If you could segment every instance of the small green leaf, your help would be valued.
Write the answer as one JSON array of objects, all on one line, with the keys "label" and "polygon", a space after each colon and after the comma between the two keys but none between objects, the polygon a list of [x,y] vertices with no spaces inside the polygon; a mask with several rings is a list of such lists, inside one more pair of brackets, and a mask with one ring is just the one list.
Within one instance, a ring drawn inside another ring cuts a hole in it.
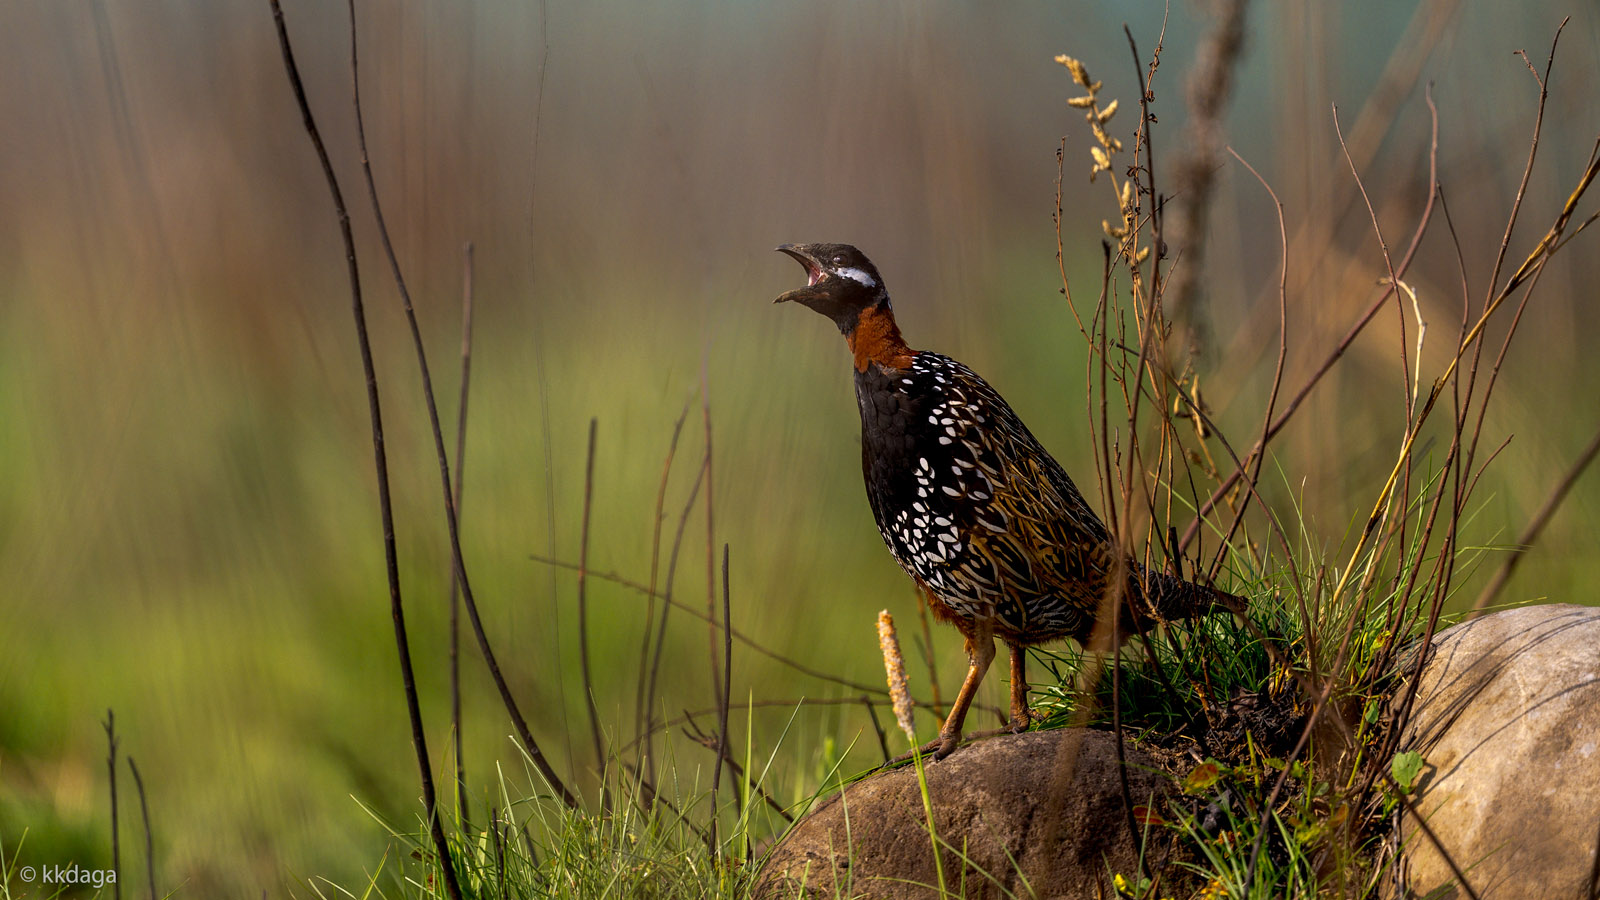
[{"label": "small green leaf", "polygon": [[1425,765],[1424,759],[1419,751],[1407,751],[1395,754],[1391,762],[1391,775],[1402,793],[1409,795],[1413,792],[1417,785]]},{"label": "small green leaf", "polygon": [[1295,818],[1290,823],[1294,829],[1294,836],[1297,843],[1303,846],[1311,844],[1321,838],[1326,830],[1325,822],[1314,820],[1308,821]]},{"label": "small green leaf", "polygon": [[1222,772],[1221,765],[1214,760],[1209,759],[1194,768],[1184,781],[1183,790],[1185,794],[1197,794],[1214,786],[1220,779]]}]

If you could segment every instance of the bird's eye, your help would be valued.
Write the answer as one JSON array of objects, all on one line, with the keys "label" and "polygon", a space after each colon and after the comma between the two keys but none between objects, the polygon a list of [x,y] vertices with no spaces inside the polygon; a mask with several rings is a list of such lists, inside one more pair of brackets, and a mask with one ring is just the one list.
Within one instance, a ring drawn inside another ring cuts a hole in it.
[{"label": "bird's eye", "polygon": [[841,255],[834,257],[832,261],[835,266],[842,266],[845,262],[845,258]]}]

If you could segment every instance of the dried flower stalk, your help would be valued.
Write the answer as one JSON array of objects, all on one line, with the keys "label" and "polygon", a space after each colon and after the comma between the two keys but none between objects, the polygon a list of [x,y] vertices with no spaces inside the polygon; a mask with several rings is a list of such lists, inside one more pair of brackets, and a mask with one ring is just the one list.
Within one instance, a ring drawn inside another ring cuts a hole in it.
[{"label": "dried flower stalk", "polygon": [[880,647],[884,660],[890,696],[897,722],[911,743],[916,744],[912,713],[913,701],[909,693],[903,658],[892,616],[886,609],[879,613],[877,624]]}]

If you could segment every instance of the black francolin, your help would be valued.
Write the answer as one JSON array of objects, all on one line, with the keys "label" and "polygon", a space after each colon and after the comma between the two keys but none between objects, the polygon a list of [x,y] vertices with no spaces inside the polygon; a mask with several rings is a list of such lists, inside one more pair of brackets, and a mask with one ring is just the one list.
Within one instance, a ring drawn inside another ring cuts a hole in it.
[{"label": "black francolin", "polygon": [[1098,620],[1120,602],[1118,639],[1149,630],[1157,623],[1201,616],[1214,611],[1244,609],[1241,598],[1143,567],[1122,551],[1063,469],[1030,432],[1005,400],[977,374],[955,360],[932,352],[912,350],[900,336],[886,288],[875,266],[856,247],[840,244],[786,244],[777,248],[805,266],[809,284],[779,296],[775,302],[796,301],[831,319],[842,332],[854,358],[854,379],[862,426],[862,463],[867,493],[879,531],[898,563],[911,575],[937,617],[954,624],[965,636],[971,667],[937,740],[936,758],[947,756],[958,744],[965,715],[995,653],[994,636],[1007,643],[1011,661],[1011,730],[1025,730],[1029,722],[1024,647],[1070,637],[1087,647]]}]

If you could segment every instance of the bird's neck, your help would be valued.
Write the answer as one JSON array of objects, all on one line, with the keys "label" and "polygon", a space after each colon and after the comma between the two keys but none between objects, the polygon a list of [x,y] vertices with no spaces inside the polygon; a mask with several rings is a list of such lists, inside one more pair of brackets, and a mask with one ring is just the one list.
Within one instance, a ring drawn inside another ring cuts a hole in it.
[{"label": "bird's neck", "polygon": [[873,306],[860,312],[855,326],[845,337],[853,354],[855,367],[858,372],[865,372],[871,362],[886,368],[903,369],[911,367],[913,352],[902,338],[891,311],[885,306]]}]

